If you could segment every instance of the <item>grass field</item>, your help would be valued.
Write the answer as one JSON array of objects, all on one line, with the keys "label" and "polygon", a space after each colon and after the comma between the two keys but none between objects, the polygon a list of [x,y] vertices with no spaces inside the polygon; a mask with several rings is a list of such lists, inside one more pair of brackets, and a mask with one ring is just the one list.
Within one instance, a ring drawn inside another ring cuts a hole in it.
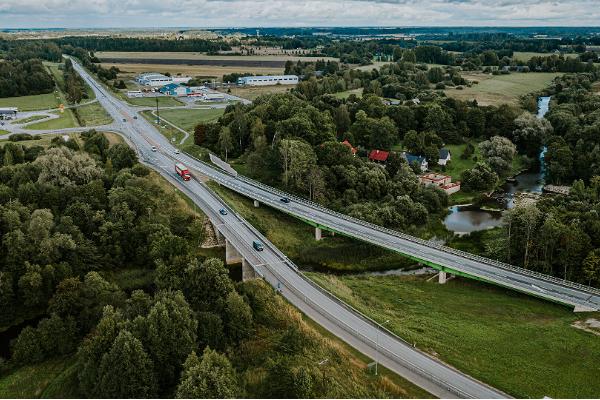
[{"label": "grass field", "polygon": [[78,127],[80,126],[77,121],[73,113],[70,109],[65,109],[64,113],[53,112],[59,115],[59,118],[49,120],[45,120],[40,122],[34,123],[27,125],[27,129],[38,130],[46,130],[67,128]]},{"label": "grass field", "polygon": [[295,218],[266,206],[255,208],[252,201],[209,181],[210,186],[233,208],[243,216],[300,267],[306,269],[343,272],[408,268],[414,265],[411,261],[396,253],[349,238],[338,235],[330,237],[323,231],[325,239],[321,241],[315,241],[313,227]]},{"label": "grass field", "polygon": [[37,95],[4,98],[0,98],[0,107],[17,107],[21,111],[30,111],[57,108],[62,101],[56,98],[58,95],[53,92],[52,93]]},{"label": "grass field", "polygon": [[[531,58],[536,57],[547,57],[552,55],[555,53],[549,53],[529,52],[514,52],[512,58],[519,61],[528,62]],[[570,58],[574,58],[578,57],[578,53],[567,53],[563,56]]]},{"label": "grass field", "polygon": [[359,97],[362,97],[363,88],[357,88],[359,89],[354,89],[341,92],[334,93],[333,95],[338,98],[341,99],[346,99],[352,94],[354,94]]},{"label": "grass field", "polygon": [[553,79],[560,74],[556,73],[532,73],[512,73],[508,75],[495,75],[479,73],[465,73],[461,75],[466,79],[479,82],[478,84],[474,84],[470,87],[466,87],[462,90],[458,90],[454,88],[449,88],[445,90],[446,95],[458,99],[471,101],[475,98],[479,105],[498,105],[506,103],[511,104],[517,104],[520,96],[536,91],[540,90],[550,85]]},{"label": "grass field", "polygon": [[160,116],[179,127],[191,133],[196,125],[201,122],[209,122],[217,120],[224,112],[223,107],[218,109],[176,109],[160,110]]},{"label": "grass field", "polygon": [[74,363],[74,358],[59,358],[46,361],[37,365],[21,367],[6,374],[0,378],[0,398],[61,398],[78,397],[76,383],[76,372],[73,367]]},{"label": "grass field", "polygon": [[162,73],[169,73],[173,75],[180,74],[195,77],[209,77],[220,78],[224,75],[234,73],[250,73],[256,75],[278,75],[284,72],[284,68],[262,67],[232,66],[204,65],[161,64],[146,64],[131,62],[133,63],[101,63],[102,67],[107,68],[114,66],[120,69],[124,73],[119,75],[119,79],[130,79],[135,75],[145,72],[156,71]]},{"label": "grass field", "polygon": [[112,117],[105,110],[100,103],[96,102],[79,107],[75,109],[83,126],[93,126],[109,124],[113,121]]},{"label": "grass field", "polygon": [[1,129],[0,130],[0,136],[5,135],[9,133],[9,131]]},{"label": "grass field", "polygon": [[[246,99],[250,100],[254,100],[259,96],[265,94],[285,93],[290,91],[290,89],[295,87],[295,85],[276,85],[272,86],[266,86],[244,87],[232,87],[230,90],[230,94]],[[223,90],[224,92],[227,90]]]},{"label": "grass field", "polygon": [[426,281],[424,277],[371,277],[349,276],[338,277],[313,273],[309,277],[378,321],[391,320],[387,327],[411,343],[473,376],[516,397],[596,398],[600,396],[599,364],[600,354],[600,337],[571,327],[572,322],[589,316],[575,314],[568,308],[474,281],[455,279],[444,285]]}]

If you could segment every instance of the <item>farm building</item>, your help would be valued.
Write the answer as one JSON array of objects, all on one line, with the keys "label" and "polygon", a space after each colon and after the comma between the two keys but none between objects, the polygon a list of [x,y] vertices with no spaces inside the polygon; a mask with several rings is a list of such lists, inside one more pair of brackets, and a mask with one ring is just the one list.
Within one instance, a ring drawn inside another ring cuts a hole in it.
[{"label": "farm building", "polygon": [[238,78],[237,83],[239,85],[257,86],[266,85],[272,85],[281,84],[285,85],[290,84],[297,84],[299,80],[297,75],[279,75],[277,76],[249,76]]},{"label": "farm building", "polygon": [[5,108],[0,108],[0,119],[12,119],[16,118],[18,112],[18,108],[14,107],[3,107]]}]

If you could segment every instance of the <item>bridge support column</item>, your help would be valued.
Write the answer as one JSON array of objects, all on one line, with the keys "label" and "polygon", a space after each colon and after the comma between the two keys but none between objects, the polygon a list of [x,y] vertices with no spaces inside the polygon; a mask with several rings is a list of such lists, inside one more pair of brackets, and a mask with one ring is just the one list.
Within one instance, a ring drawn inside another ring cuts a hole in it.
[{"label": "bridge support column", "polygon": [[254,269],[246,259],[242,259],[242,281],[246,281],[252,279],[256,279],[257,275]]},{"label": "bridge support column", "polygon": [[260,204],[258,200],[254,200],[253,203],[254,203],[254,207],[258,208],[260,205]]},{"label": "bridge support column", "polygon": [[315,239],[316,241],[320,241],[322,238],[322,232],[321,228],[317,227],[315,227]]},{"label": "bridge support column", "polygon": [[225,240],[226,248],[226,264],[228,265],[241,263],[243,260],[242,256],[240,254],[234,246],[227,239]]},{"label": "bridge support column", "polygon": [[447,274],[445,271],[440,271],[438,275],[438,283],[440,284],[444,284],[448,281]]}]

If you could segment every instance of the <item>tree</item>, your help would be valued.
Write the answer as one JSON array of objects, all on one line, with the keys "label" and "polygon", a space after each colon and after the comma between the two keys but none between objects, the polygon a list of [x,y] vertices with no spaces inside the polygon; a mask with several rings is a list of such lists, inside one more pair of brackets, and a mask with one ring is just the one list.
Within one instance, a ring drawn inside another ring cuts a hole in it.
[{"label": "tree", "polygon": [[585,277],[588,281],[588,285],[596,284],[600,283],[600,249],[596,249],[589,252],[582,264],[583,268],[583,273]]},{"label": "tree", "polygon": [[552,132],[552,127],[546,118],[537,118],[532,114],[525,112],[515,119],[514,123],[516,127],[512,133],[513,139],[520,151],[526,154],[530,157],[538,157],[542,145]]},{"label": "tree", "polygon": [[219,137],[219,147],[225,156],[225,161],[228,161],[228,156],[229,152],[233,149],[233,138],[230,129],[227,127],[223,127],[220,132]]},{"label": "tree", "polygon": [[349,130],[351,123],[350,115],[347,105],[343,104],[334,110],[333,117],[338,137]]},{"label": "tree", "polygon": [[237,292],[233,291],[228,294],[226,301],[225,314],[225,320],[226,332],[231,341],[235,343],[249,336],[252,331],[252,311]]},{"label": "tree", "polygon": [[111,161],[113,167],[116,172],[124,168],[130,168],[137,162],[137,158],[134,150],[125,144],[118,143],[112,146],[108,151],[108,157]]},{"label": "tree", "polygon": [[499,136],[495,136],[479,144],[479,147],[482,155],[495,172],[500,176],[503,176],[507,174],[511,171],[513,158],[516,153],[516,146],[507,138]]},{"label": "tree", "polygon": [[465,170],[462,174],[462,184],[465,189],[473,191],[488,191],[493,189],[496,185],[498,181],[498,175],[486,164],[479,161],[473,168]]},{"label": "tree", "polygon": [[444,80],[444,71],[439,67],[433,67],[428,70],[427,75],[428,80],[432,83],[436,83],[441,82]]},{"label": "tree", "polygon": [[122,330],[115,339],[108,353],[103,355],[99,367],[99,396],[107,398],[151,398],[157,396],[157,387],[153,364],[150,358],[143,348],[142,343],[127,330]]},{"label": "tree", "polygon": [[75,152],[65,147],[55,147],[47,150],[32,163],[39,168],[38,183],[46,183],[61,186],[69,186],[88,183],[96,179],[100,178],[103,174],[102,170],[97,166],[95,161],[87,153]]},{"label": "tree", "polygon": [[287,185],[290,183],[301,187],[302,182],[310,168],[312,166],[316,164],[316,156],[311,146],[307,143],[299,140],[287,139],[282,139],[279,146],[281,157],[284,167],[283,181]]},{"label": "tree", "polygon": [[414,130],[410,130],[405,134],[403,142],[404,145],[410,153],[415,154],[423,154],[425,146],[424,141],[424,135],[418,133]]},{"label": "tree", "polygon": [[214,258],[208,258],[201,265],[196,260],[188,265],[185,271],[184,289],[185,297],[194,310],[199,311],[222,311],[225,300],[229,293],[234,290],[233,285],[228,275],[228,271],[224,266],[221,260]]},{"label": "tree", "polygon": [[191,352],[184,364],[184,369],[176,394],[176,398],[233,398],[238,394],[236,374],[228,359],[223,355],[218,353],[210,348],[206,348],[200,361],[194,352]]},{"label": "tree", "polygon": [[155,365],[160,367],[160,373],[158,379],[162,387],[171,385],[175,383],[181,367],[187,355],[195,348],[197,324],[191,309],[180,291],[162,291],[155,296],[156,301],[147,315],[145,324],[146,330],[143,341]]}]

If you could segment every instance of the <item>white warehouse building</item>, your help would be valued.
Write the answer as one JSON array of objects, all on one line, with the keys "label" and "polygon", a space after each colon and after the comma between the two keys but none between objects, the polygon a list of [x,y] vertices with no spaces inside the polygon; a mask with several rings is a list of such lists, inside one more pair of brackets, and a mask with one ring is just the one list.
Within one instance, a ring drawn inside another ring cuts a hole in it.
[{"label": "white warehouse building", "polygon": [[171,77],[158,73],[151,72],[138,75],[136,81],[142,85],[156,87],[161,87],[168,84],[173,83],[186,83],[190,81],[192,77],[180,77],[182,76]]},{"label": "white warehouse building", "polygon": [[279,75],[277,76],[250,76],[242,77],[238,78],[237,84],[240,85],[258,86],[261,85],[274,85],[278,84],[287,85],[298,84],[299,80],[298,76],[294,75]]}]

